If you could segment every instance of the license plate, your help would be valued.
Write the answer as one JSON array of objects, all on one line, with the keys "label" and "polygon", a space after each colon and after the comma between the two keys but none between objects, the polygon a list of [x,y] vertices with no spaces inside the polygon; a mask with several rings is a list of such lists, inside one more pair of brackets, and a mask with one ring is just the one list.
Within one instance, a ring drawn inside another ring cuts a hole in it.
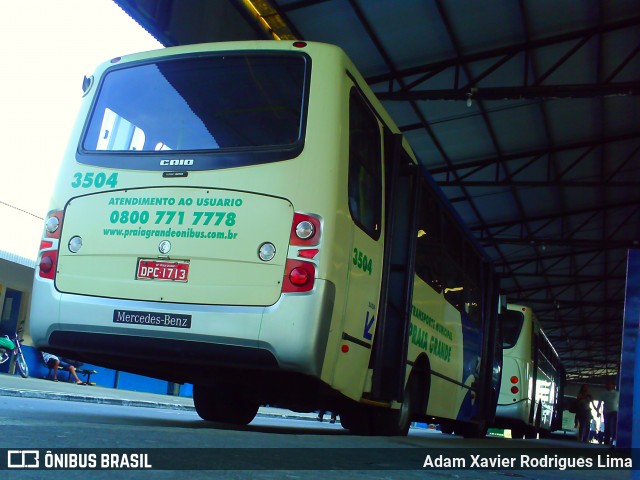
[{"label": "license plate", "polygon": [[167,281],[188,282],[189,265],[189,261],[170,261],[147,259],[139,259],[137,267],[136,279],[147,280],[156,280]]}]

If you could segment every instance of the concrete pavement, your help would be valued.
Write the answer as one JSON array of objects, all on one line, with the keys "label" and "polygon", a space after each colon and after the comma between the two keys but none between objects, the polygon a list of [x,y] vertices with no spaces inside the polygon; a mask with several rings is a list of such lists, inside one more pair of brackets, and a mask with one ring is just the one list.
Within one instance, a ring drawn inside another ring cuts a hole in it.
[{"label": "concrete pavement", "polygon": [[[54,382],[50,380],[37,378],[22,378],[18,375],[0,374],[0,396],[6,396],[36,398],[118,405],[155,408],[163,408],[185,410],[195,410],[192,398],[135,391],[77,384],[63,381]],[[316,413],[299,413],[284,409],[268,407],[261,407],[257,416],[265,416],[285,418],[295,418],[316,421]]]}]

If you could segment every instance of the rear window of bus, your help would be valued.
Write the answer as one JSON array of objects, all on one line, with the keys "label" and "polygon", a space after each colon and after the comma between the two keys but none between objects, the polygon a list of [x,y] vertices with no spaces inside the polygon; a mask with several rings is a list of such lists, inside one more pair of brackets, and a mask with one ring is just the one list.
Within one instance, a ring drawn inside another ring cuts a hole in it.
[{"label": "rear window of bus", "polygon": [[103,78],[81,145],[83,152],[122,152],[144,154],[177,151],[186,152],[237,150],[275,147],[294,144],[302,139],[307,61],[304,56],[282,54],[237,54],[198,56],[164,60],[151,63],[134,64],[109,71]]}]

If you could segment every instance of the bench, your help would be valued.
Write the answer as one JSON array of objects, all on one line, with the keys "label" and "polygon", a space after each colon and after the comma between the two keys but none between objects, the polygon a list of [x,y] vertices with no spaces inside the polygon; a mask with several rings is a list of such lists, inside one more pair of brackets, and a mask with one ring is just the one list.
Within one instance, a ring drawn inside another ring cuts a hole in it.
[{"label": "bench", "polygon": [[[78,362],[69,361],[68,360],[60,358],[61,363],[58,368],[58,372],[68,372],[67,378],[67,382],[71,382],[72,380],[71,374],[67,365],[62,364],[67,363],[74,366],[78,376],[82,375],[85,377],[85,381],[86,385],[95,385],[95,382],[91,382],[91,375],[95,375],[99,372],[97,370],[84,368],[81,365],[77,366]],[[47,374],[46,379],[52,378],[53,368],[49,367],[44,361],[41,355],[40,356],[42,362],[48,370]]]}]

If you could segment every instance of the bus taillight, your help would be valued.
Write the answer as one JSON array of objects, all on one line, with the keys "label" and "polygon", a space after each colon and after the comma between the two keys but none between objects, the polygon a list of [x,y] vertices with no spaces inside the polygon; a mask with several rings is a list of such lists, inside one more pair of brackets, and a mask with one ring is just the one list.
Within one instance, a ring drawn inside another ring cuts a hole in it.
[{"label": "bus taillight", "polygon": [[296,293],[309,291],[314,287],[315,273],[315,266],[311,263],[292,259],[288,259],[286,263],[282,292],[285,293]]},{"label": "bus taillight", "polygon": [[[45,221],[45,227],[40,246],[40,260],[38,264],[39,269],[38,273],[41,278],[53,280],[57,269],[58,248],[57,244],[60,238],[60,234],[63,220],[63,210],[54,210],[49,212]],[[53,247],[53,250],[48,250]]]},{"label": "bus taillight", "polygon": [[519,382],[519,378],[518,377],[514,375],[515,376],[511,376],[510,381],[513,384],[510,391],[511,391],[511,393],[515,395],[516,394],[519,392],[519,388],[514,384],[517,384]]},{"label": "bus taillight", "polygon": [[57,258],[58,254],[57,250],[53,250],[47,251],[41,253],[39,265],[39,276],[42,278],[53,280],[55,274],[57,263]]},{"label": "bus taillight", "polygon": [[298,213],[294,213],[294,216],[290,236],[290,244],[298,246],[313,246],[318,244],[320,239],[320,220],[314,216]]},{"label": "bus taillight", "polygon": [[306,285],[309,280],[309,272],[305,268],[297,267],[289,273],[289,278],[292,284],[298,286],[302,286]]}]

